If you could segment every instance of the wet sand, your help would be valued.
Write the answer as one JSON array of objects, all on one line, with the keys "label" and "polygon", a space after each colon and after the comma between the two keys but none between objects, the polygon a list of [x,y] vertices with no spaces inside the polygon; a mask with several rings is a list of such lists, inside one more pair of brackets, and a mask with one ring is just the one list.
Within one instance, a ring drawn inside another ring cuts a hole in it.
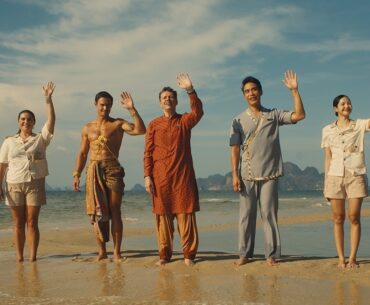
[{"label": "wet sand", "polygon": [[[252,304],[256,305],[337,304],[369,304],[370,294],[370,259],[359,258],[360,268],[343,270],[336,267],[338,259],[331,257],[309,257],[285,255],[277,267],[268,267],[261,255],[247,265],[237,267],[233,263],[237,258],[236,254],[201,250],[193,267],[185,267],[181,254],[176,253],[172,262],[163,267],[156,267],[154,263],[158,260],[156,249],[146,250],[132,249],[122,252],[126,259],[119,263],[110,259],[96,263],[96,246],[93,233],[88,225],[80,228],[42,231],[38,262],[32,263],[16,263],[11,231],[2,231],[0,239],[0,305],[17,304],[162,304]],[[323,216],[307,215],[307,218],[293,216],[280,221],[285,224],[328,220]],[[125,230],[125,237],[154,235],[153,228]],[[201,227],[200,231],[216,231],[228,229],[231,225]],[[113,246],[109,242],[108,250]],[[25,252],[27,259],[27,248]]]}]

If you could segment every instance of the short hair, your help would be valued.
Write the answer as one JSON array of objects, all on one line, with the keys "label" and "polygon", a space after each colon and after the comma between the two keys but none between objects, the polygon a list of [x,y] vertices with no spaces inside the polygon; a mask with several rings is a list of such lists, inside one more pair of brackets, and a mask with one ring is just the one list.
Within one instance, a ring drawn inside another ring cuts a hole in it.
[{"label": "short hair", "polygon": [[[18,117],[18,122],[20,118],[23,113],[26,113],[30,115],[35,123],[36,123],[36,121],[35,114],[30,110],[26,110],[28,109],[24,110],[23,110],[19,112]],[[22,131],[19,129],[17,133],[18,134]]]},{"label": "short hair", "polygon": [[252,76],[248,76],[243,79],[241,89],[244,94],[244,87],[246,84],[251,82],[252,83],[256,84],[262,95],[263,92],[262,87],[262,86],[259,80],[256,78]]},{"label": "short hair", "polygon": [[110,100],[111,104],[113,104],[113,98],[111,94],[105,91],[100,91],[102,92],[98,92],[95,97],[95,105],[96,105],[99,99],[102,98],[108,98],[106,99]]},{"label": "short hair", "polygon": [[[333,101],[333,107],[337,107],[340,101],[343,97],[345,97],[351,102],[350,98],[346,95],[342,94],[337,96],[336,96]],[[338,114],[339,113],[335,112],[335,115],[338,116]]]},{"label": "short hair", "polygon": [[166,92],[171,92],[174,96],[176,100],[177,98],[177,94],[176,90],[175,90],[172,88],[168,86],[164,87],[163,88],[159,93],[159,100],[161,99],[161,95],[162,93],[168,91]]}]

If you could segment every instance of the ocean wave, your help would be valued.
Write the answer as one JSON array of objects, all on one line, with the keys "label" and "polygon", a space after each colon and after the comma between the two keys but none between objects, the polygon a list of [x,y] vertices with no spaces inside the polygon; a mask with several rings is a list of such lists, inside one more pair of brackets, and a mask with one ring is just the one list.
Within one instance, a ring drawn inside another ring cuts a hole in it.
[{"label": "ocean wave", "polygon": [[130,217],[125,217],[124,220],[130,222],[136,222],[140,220],[138,218]]}]

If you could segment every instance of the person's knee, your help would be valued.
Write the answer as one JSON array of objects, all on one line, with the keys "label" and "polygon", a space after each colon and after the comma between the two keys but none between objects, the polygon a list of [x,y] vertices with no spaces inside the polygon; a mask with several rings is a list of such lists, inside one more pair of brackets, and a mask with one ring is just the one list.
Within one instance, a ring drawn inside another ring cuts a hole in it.
[{"label": "person's knee", "polygon": [[338,225],[343,225],[345,221],[345,214],[340,213],[337,213],[333,214],[333,222]]},{"label": "person's knee", "polygon": [[349,214],[348,217],[349,220],[352,225],[359,225],[360,223],[360,216],[357,214]]}]

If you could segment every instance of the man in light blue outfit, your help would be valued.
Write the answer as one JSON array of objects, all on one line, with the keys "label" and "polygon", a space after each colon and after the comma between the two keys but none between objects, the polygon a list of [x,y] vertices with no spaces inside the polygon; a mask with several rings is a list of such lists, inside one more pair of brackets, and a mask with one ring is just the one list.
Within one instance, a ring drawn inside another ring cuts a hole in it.
[{"label": "man in light blue outfit", "polygon": [[277,265],[276,259],[280,258],[281,252],[280,238],[277,220],[278,204],[278,177],[283,176],[283,166],[279,138],[279,126],[287,124],[293,124],[305,118],[305,112],[298,88],[297,75],[289,69],[284,75],[283,83],[292,93],[294,111],[288,111],[275,109],[267,109],[261,105],[262,87],[259,80],[251,76],[246,77],[243,81],[241,87],[244,97],[248,104],[247,109],[233,119],[230,134],[231,158],[233,185],[234,191],[240,193],[239,242],[239,259],[234,263],[239,266],[248,263],[252,257],[253,259],[256,228],[257,210],[257,204],[259,203],[265,238],[265,255],[268,265],[272,266]]}]

